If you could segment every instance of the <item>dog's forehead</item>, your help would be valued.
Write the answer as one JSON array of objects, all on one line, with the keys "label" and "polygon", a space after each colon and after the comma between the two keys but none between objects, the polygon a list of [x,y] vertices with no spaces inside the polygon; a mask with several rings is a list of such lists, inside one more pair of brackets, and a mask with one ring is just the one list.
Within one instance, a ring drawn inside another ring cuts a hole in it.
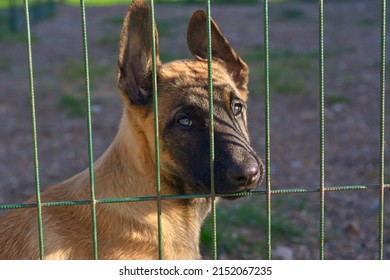
[{"label": "dog's forehead", "polygon": [[[171,95],[173,91],[177,92],[176,95],[179,99],[184,98],[187,100],[192,100],[195,102],[202,100],[208,99],[209,77],[207,61],[187,60],[182,60],[164,64],[161,68],[159,72],[160,77],[159,81],[165,83],[161,86],[166,89],[164,91]],[[234,95],[240,98],[240,95],[233,80],[226,70],[222,63],[218,61],[214,61],[212,71],[213,85],[214,99],[220,101],[230,102],[231,96]]]}]

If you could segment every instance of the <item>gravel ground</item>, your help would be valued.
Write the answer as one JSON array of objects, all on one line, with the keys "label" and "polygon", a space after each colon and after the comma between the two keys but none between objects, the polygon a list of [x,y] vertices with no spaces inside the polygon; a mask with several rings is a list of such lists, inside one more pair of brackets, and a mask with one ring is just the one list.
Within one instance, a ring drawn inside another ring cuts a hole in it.
[{"label": "gravel ground", "polygon": [[[325,87],[327,98],[325,117],[326,124],[325,185],[330,186],[375,184],[379,182],[380,38],[380,1],[327,1],[325,23],[326,72]],[[313,3],[293,3],[289,4],[271,4],[270,12],[271,77],[278,81],[271,84],[271,171],[273,188],[319,187],[319,175],[318,64],[316,56],[318,48],[318,23],[317,6]],[[32,27],[39,145],[40,175],[43,187],[54,184],[87,167],[86,120],[72,115],[77,107],[83,94],[80,12],[77,8],[60,6],[55,17],[35,24]],[[31,132],[29,89],[25,43],[20,40],[11,40],[0,37],[0,178],[0,203],[14,203],[22,201],[34,193],[34,177]],[[116,53],[120,28],[118,23],[126,7],[87,8],[92,83],[94,144],[95,159],[103,152],[114,137],[122,110],[116,87]],[[378,190],[326,193],[326,259],[373,259],[377,257],[378,221]],[[250,128],[254,146],[264,158],[264,103],[261,54],[257,60],[252,55],[260,54],[263,41],[262,6],[228,6],[218,5],[213,7],[213,16],[238,53],[247,54],[251,68],[251,84],[252,94],[249,102]],[[298,194],[286,199],[286,204],[274,210],[274,215],[287,210],[292,222],[304,232],[305,239],[298,241],[291,237],[275,240],[273,244],[275,258],[318,259],[319,194]],[[185,34],[189,17],[199,7],[190,5],[181,6],[163,5],[156,8],[160,31],[160,48],[163,58],[187,55]],[[389,195],[386,195],[384,257],[390,259]],[[246,256],[227,252],[220,258],[265,258],[264,253]],[[307,199],[304,209],[297,210],[290,201],[301,200],[303,196]],[[258,234],[248,229],[247,239],[259,238]],[[284,67],[284,60],[294,60],[294,64]],[[390,127],[386,122],[386,140],[388,143]],[[301,60],[295,59],[294,54],[298,54]],[[223,202],[222,207],[232,207]],[[390,162],[386,154],[387,167]]]}]

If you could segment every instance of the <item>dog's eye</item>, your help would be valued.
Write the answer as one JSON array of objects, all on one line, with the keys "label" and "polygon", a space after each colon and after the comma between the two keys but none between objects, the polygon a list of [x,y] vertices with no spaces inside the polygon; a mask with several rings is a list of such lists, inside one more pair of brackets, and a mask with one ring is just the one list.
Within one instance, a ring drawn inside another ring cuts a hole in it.
[{"label": "dog's eye", "polygon": [[240,116],[242,114],[243,108],[243,104],[239,102],[235,102],[233,105],[232,109],[233,111],[234,116]]},{"label": "dog's eye", "polygon": [[179,125],[185,128],[190,128],[192,125],[192,120],[188,117],[182,117],[179,119],[178,120]]}]

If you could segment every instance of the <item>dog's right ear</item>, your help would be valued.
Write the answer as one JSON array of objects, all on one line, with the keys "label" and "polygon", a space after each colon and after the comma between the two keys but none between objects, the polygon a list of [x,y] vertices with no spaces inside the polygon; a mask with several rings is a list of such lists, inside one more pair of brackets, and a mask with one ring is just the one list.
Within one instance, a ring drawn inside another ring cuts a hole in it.
[{"label": "dog's right ear", "polygon": [[[131,104],[136,105],[147,105],[152,98],[152,37],[150,14],[149,6],[140,0],[134,0],[130,6],[124,18],[119,45],[118,72],[118,86],[124,95],[129,99]],[[158,43],[157,28],[154,26],[156,38],[156,63],[159,68],[160,62],[158,52]]]}]

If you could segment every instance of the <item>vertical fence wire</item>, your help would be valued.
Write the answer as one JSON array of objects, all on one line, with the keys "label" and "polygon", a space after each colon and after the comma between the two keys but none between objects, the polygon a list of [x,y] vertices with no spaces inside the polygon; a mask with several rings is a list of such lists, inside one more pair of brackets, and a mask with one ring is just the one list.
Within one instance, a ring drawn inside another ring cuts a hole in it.
[{"label": "vertical fence wire", "polygon": [[324,82],[324,4],[323,0],[319,0],[319,65],[319,73],[320,89],[319,87],[320,95],[320,148],[320,223],[319,246],[319,257],[322,261],[324,258],[325,232],[325,138],[325,129],[324,98],[325,93]]},{"label": "vertical fence wire", "polygon": [[92,235],[93,241],[93,255],[94,259],[98,259],[97,221],[96,220],[96,202],[95,191],[94,168],[93,150],[92,131],[92,122],[91,105],[90,82],[89,62],[88,55],[87,29],[86,24],[86,17],[85,0],[80,0],[80,4],[82,24],[83,49],[84,53],[85,87],[85,93],[87,109],[87,118],[88,140],[89,169],[90,186],[91,208]]},{"label": "vertical fence wire", "polygon": [[42,210],[40,188],[39,162],[38,153],[37,127],[36,115],[35,102],[34,77],[33,70],[32,51],[31,32],[30,24],[29,5],[29,0],[24,0],[25,12],[26,28],[27,46],[28,58],[29,76],[30,84],[31,106],[32,129],[33,143],[34,165],[35,177],[36,199],[37,206],[38,224],[38,235],[40,254],[40,259],[44,259],[44,242],[43,229]]},{"label": "vertical fence wire", "polygon": [[264,0],[263,6],[264,16],[264,59],[265,81],[265,129],[266,127],[265,135],[266,133],[265,144],[266,148],[265,155],[266,172],[265,176],[266,182],[266,199],[267,231],[267,258],[272,260],[272,222],[271,218],[272,214],[271,199],[271,165],[270,134],[270,71],[269,48],[269,5],[268,0]]},{"label": "vertical fence wire", "polygon": [[381,73],[380,77],[381,87],[381,98],[380,121],[380,180],[379,203],[379,225],[378,248],[378,259],[383,260],[384,230],[384,211],[385,199],[384,201],[385,193],[385,104],[386,82],[385,75],[386,77],[386,8],[387,0],[382,0],[382,16],[381,39]]},{"label": "vertical fence wire", "polygon": [[159,132],[159,128],[158,121],[159,117],[158,112],[158,96],[157,85],[156,52],[156,42],[155,21],[154,0],[151,0],[151,26],[152,58],[152,76],[154,115],[154,123],[155,143],[156,179],[157,205],[158,240],[159,248],[159,260],[163,259],[162,229],[162,222],[161,192],[161,185],[160,162],[160,153]]},{"label": "vertical fence wire", "polygon": [[[318,0],[319,20],[319,71],[320,81],[319,85],[320,113],[320,218],[319,251],[320,259],[324,259],[325,245],[325,113],[324,106],[325,102],[324,47],[324,0]],[[382,0],[381,53],[381,68],[380,81],[381,85],[380,132],[380,159],[379,218],[378,259],[383,259],[384,232],[385,182],[385,104],[386,82],[385,78],[386,72],[386,0]],[[265,95],[266,156],[266,190],[267,224],[267,258],[272,259],[272,245],[271,201],[270,142],[270,71],[269,48],[269,0],[263,0],[264,16],[264,43]],[[40,259],[44,259],[44,243],[42,209],[40,186],[37,131],[33,66],[31,34],[29,8],[29,0],[24,0],[25,12],[27,45],[29,72],[31,103],[32,133],[33,141],[34,162],[36,197],[36,204],[38,215],[38,228],[40,255]],[[89,170],[91,197],[93,244],[94,259],[98,258],[95,187],[94,178],[92,132],[92,122],[89,67],[86,19],[85,0],[80,0],[82,22],[85,75],[85,93],[87,105],[88,146],[89,158]],[[209,107],[210,129],[210,175],[212,218],[212,228],[213,234],[212,241],[213,259],[217,259],[217,242],[216,213],[214,173],[215,148],[214,143],[214,110],[212,58],[211,23],[211,1],[207,0],[207,38],[208,60]],[[152,70],[154,104],[155,146],[158,221],[159,259],[163,258],[161,207],[160,162],[158,119],[157,83],[156,64],[156,53],[154,1],[151,0]]]},{"label": "vertical fence wire", "polygon": [[207,0],[206,4],[207,8],[206,15],[207,13],[207,39],[208,61],[208,78],[209,100],[209,116],[210,150],[210,182],[211,194],[212,234],[213,232],[212,241],[212,256],[215,261],[217,258],[217,232],[216,219],[217,221],[216,212],[215,189],[214,163],[215,159],[214,134],[214,104],[213,83],[212,74],[213,76],[212,65],[212,53],[211,14],[211,1]]}]

